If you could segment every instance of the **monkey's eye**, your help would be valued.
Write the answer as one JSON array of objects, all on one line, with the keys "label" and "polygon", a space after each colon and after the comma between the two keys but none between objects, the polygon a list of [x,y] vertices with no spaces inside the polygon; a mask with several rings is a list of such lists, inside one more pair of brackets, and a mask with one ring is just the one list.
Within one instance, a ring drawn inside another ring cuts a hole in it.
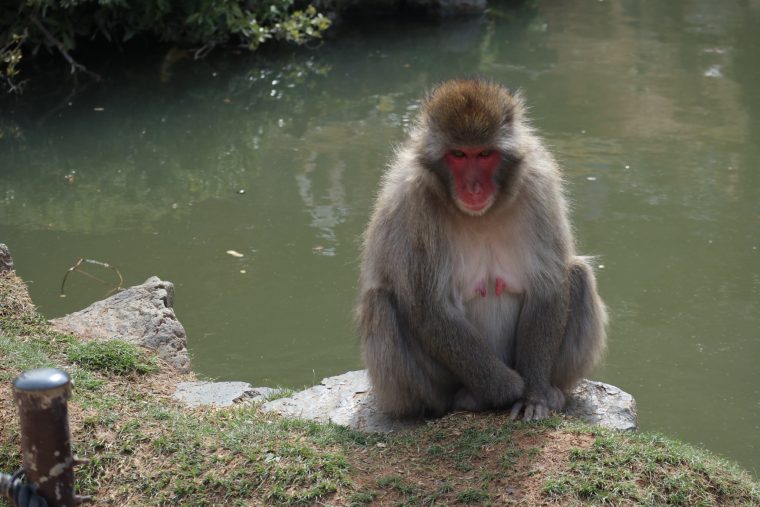
[{"label": "monkey's eye", "polygon": [[493,154],[493,150],[489,150],[484,150],[479,153],[479,156],[483,158],[486,158],[492,155]]},{"label": "monkey's eye", "polygon": [[451,150],[451,155],[457,158],[463,158],[465,157],[465,153],[463,151],[459,150]]}]

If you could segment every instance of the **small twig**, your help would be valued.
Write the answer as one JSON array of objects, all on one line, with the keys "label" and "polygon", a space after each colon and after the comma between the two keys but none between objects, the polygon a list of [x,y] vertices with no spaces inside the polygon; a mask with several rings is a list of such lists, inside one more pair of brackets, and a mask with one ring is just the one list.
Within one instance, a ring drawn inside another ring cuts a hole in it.
[{"label": "small twig", "polygon": [[26,80],[16,83],[10,77],[3,76],[3,79],[6,84],[9,93],[20,93],[23,88],[26,82]]},{"label": "small twig", "polygon": [[202,59],[215,48],[217,44],[216,40],[212,39],[207,42],[199,48],[194,52],[194,60]]},{"label": "small twig", "polygon": [[31,21],[43,34],[50,43],[54,45],[70,65],[72,74],[76,71],[81,71],[93,77],[96,81],[100,81],[101,77],[96,73],[88,69],[83,65],[74,60],[68,52],[61,41],[57,40],[44,26],[37,18],[36,16],[32,16]]},{"label": "small twig", "polygon": [[109,295],[122,289],[124,280],[122,275],[117,268],[107,263],[91,259],[79,258],[72,267],[67,270],[62,280],[60,297],[66,297],[65,290],[65,284],[70,273],[76,271],[90,278],[100,282],[105,285],[110,285],[105,281],[91,274],[81,270],[79,268],[83,263],[92,264],[113,270],[119,278],[118,285],[110,290],[106,295]]},{"label": "small twig", "polygon": [[108,283],[104,280],[94,275],[78,269],[76,271],[83,275],[87,276],[88,277],[105,285]]}]

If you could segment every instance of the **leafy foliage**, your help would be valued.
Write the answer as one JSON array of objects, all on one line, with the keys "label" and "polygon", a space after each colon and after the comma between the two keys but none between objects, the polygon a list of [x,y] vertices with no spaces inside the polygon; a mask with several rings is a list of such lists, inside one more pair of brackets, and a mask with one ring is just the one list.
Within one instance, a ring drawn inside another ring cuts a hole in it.
[{"label": "leafy foliage", "polygon": [[147,0],[139,2],[124,0],[24,0],[17,2],[0,2],[0,85],[7,91],[17,91],[21,88],[18,67],[24,57],[35,56],[42,49],[59,53],[71,66],[72,72],[87,70],[70,55],[83,43],[103,40],[116,47],[136,37],[149,37],[161,41],[195,48],[195,57],[201,57],[218,45],[237,46],[255,50],[262,44],[273,39],[302,44],[321,35],[330,25],[330,20],[310,5],[302,9],[295,7],[295,0]]}]

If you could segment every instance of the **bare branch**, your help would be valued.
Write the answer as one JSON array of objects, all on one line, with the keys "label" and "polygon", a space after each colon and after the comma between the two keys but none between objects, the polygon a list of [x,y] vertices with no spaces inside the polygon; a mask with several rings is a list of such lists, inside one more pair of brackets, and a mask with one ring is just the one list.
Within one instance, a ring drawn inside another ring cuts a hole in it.
[{"label": "bare branch", "polygon": [[48,41],[50,43],[56,47],[60,53],[67,61],[71,67],[72,74],[77,71],[81,71],[93,77],[96,81],[100,81],[101,79],[100,75],[88,69],[83,65],[76,61],[68,52],[61,41],[57,40],[45,27],[36,16],[32,16],[31,21],[43,34]]}]

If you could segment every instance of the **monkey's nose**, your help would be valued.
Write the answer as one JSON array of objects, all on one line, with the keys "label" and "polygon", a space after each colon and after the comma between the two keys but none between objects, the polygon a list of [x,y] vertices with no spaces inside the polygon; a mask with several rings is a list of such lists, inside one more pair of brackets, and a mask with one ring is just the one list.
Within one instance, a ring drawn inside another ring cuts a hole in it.
[{"label": "monkey's nose", "polygon": [[470,194],[475,195],[479,195],[482,191],[482,187],[481,183],[477,180],[475,180],[467,183],[467,190]]}]

